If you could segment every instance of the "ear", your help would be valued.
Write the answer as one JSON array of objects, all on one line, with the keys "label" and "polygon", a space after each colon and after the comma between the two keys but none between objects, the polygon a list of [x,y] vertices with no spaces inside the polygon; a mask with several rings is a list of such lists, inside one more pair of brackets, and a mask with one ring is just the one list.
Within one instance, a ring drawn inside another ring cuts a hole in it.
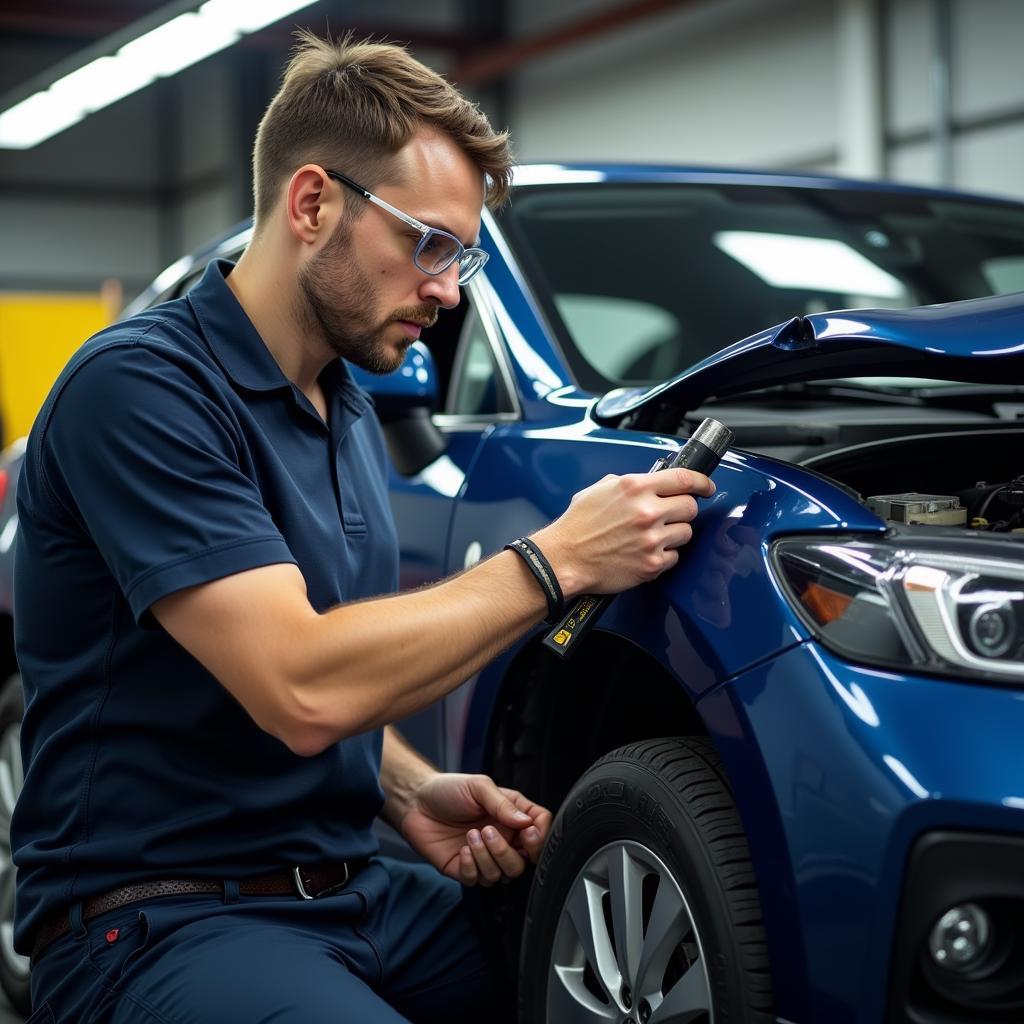
[{"label": "ear", "polygon": [[314,244],[318,239],[330,236],[343,211],[340,190],[331,188],[332,181],[318,165],[308,164],[299,168],[292,176],[288,183],[285,198],[287,223],[292,234],[299,240],[307,244]]}]

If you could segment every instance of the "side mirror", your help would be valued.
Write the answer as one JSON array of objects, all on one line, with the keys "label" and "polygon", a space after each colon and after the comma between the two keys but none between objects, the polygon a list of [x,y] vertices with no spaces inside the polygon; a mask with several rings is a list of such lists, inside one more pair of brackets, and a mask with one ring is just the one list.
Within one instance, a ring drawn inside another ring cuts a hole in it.
[{"label": "side mirror", "polygon": [[439,392],[436,368],[430,351],[422,342],[416,341],[410,346],[400,367],[390,374],[377,375],[350,364],[354,381],[372,396],[378,416],[383,424],[407,417],[417,410],[428,415],[437,405]]},{"label": "side mirror", "polygon": [[395,371],[386,375],[375,375],[350,364],[354,380],[373,397],[377,415],[382,425],[391,460],[398,472],[404,476],[414,476],[443,454],[447,446],[445,438],[431,420],[431,413],[438,404],[439,391],[437,374],[432,355],[424,344],[418,341],[409,347],[402,365]]}]

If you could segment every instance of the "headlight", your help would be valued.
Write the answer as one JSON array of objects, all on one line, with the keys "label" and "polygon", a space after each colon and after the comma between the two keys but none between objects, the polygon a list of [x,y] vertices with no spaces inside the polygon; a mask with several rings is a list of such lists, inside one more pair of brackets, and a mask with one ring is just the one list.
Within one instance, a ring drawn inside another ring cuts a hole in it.
[{"label": "headlight", "polygon": [[786,594],[807,625],[825,645],[854,660],[898,667],[916,667],[960,675],[971,674],[1024,680],[1024,564],[1001,558],[977,558],[913,549],[905,537],[878,542],[790,539],[777,542],[773,549],[773,566]]}]

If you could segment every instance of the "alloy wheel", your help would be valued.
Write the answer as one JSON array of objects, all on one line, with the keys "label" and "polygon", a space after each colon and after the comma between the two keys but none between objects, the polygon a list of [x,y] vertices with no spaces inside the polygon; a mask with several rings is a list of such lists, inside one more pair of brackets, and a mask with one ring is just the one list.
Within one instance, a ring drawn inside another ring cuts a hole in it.
[{"label": "alloy wheel", "polygon": [[647,847],[635,841],[617,841],[593,853],[574,880],[559,916],[547,984],[547,1020],[565,1024],[714,1024],[714,1016],[701,938],[681,887],[661,859]]}]

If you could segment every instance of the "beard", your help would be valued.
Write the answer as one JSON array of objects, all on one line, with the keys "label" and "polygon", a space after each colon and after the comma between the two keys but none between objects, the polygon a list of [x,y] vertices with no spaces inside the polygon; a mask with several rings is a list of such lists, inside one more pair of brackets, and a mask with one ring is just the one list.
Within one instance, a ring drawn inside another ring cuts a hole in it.
[{"label": "beard", "polygon": [[431,327],[437,318],[437,308],[429,304],[397,309],[379,322],[372,311],[379,307],[379,291],[366,271],[360,268],[352,257],[350,237],[343,221],[323,250],[299,271],[298,319],[303,328],[320,338],[335,354],[372,373],[382,375],[393,372],[401,366],[412,338],[405,338],[397,347],[387,341],[384,335],[395,322],[405,320]]}]

